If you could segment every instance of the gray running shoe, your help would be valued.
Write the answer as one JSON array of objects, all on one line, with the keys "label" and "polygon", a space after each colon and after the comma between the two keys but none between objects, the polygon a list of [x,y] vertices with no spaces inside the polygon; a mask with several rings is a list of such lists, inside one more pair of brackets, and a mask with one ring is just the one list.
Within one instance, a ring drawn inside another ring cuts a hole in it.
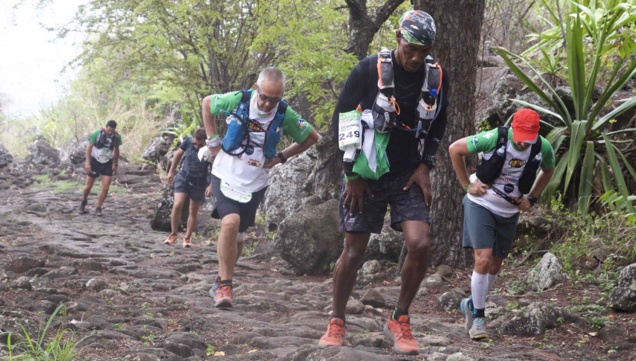
[{"label": "gray running shoe", "polygon": [[79,212],[80,214],[84,214],[87,213],[85,209],[85,208],[87,204],[87,200],[82,200],[79,208]]},{"label": "gray running shoe", "polygon": [[475,317],[474,320],[473,324],[469,331],[469,336],[474,340],[479,340],[488,338],[488,335],[486,331],[486,325],[485,318],[481,317]]},{"label": "gray running shoe", "polygon": [[102,209],[101,207],[97,207],[95,210],[95,214],[99,216],[103,215],[102,214]]},{"label": "gray running shoe", "polygon": [[470,298],[466,298],[461,300],[460,305],[460,310],[463,315],[465,319],[465,330],[468,331],[472,328],[474,319],[474,307],[472,301],[472,295]]}]

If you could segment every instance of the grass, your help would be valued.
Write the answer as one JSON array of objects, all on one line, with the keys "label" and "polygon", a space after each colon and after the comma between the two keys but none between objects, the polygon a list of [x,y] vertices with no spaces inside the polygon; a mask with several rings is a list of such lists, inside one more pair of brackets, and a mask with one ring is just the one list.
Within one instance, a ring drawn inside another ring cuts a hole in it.
[{"label": "grass", "polygon": [[58,194],[70,191],[81,191],[84,186],[76,182],[70,181],[55,181],[51,179],[49,174],[42,174],[34,177],[37,183],[39,188],[43,189],[50,190],[54,193]]},{"label": "grass", "polygon": [[32,335],[22,326],[24,339],[13,345],[11,341],[11,334],[9,334],[7,345],[9,356],[9,360],[28,360],[47,361],[51,360],[60,361],[69,361],[76,360],[78,355],[76,349],[79,343],[83,341],[85,338],[75,341],[74,333],[64,329],[60,326],[55,333],[49,335],[50,328],[53,321],[58,314],[64,315],[65,306],[60,304],[47,320],[46,325],[38,330],[36,335]]}]

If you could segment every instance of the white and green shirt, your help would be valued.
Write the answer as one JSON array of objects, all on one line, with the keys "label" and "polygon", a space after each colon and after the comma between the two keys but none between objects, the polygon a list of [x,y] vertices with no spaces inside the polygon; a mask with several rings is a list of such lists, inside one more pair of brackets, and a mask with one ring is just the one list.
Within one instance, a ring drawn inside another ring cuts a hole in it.
[{"label": "white and green shirt", "polygon": [[[221,150],[216,157],[213,165],[212,174],[231,185],[238,190],[248,192],[256,192],[268,186],[268,176],[269,170],[262,168],[266,161],[261,147],[254,147],[253,154],[244,153],[238,156],[232,156]],[[296,143],[303,143],[313,130],[312,126],[303,119],[292,109],[288,105],[282,123],[283,134],[290,136]],[[221,94],[216,94],[211,97],[211,114],[217,116],[223,111],[234,111],[240,103],[242,96],[242,91]],[[267,130],[277,111],[277,106],[270,112],[263,112],[258,108],[256,100],[256,92],[252,90],[252,95],[249,106],[249,118],[259,122],[262,129]],[[266,131],[250,128],[250,140],[257,144],[264,144]],[[235,150],[241,152],[242,148]]]},{"label": "white and green shirt", "polygon": [[[509,129],[508,136],[508,141],[506,145],[506,158],[500,176],[493,181],[491,187],[497,188],[511,198],[516,199],[522,195],[518,188],[518,183],[531,152],[531,146],[522,151],[516,148],[512,140],[512,129]],[[483,196],[477,197],[467,193],[467,197],[472,201],[486,208],[492,212],[503,217],[510,217],[519,212],[519,208],[498,195],[498,194],[490,188]],[[468,151],[472,154],[482,152],[484,159],[489,159],[497,148],[498,129],[496,128],[467,138],[467,143]],[[542,169],[550,169],[554,167],[555,163],[555,156],[551,145],[546,139],[540,136],[538,141],[541,141],[541,155],[542,159],[541,166]],[[474,183],[477,179],[476,174],[471,174],[470,181]]]},{"label": "white and green shirt", "polygon": [[[105,143],[102,148],[97,148],[95,145],[98,141],[102,131],[100,128],[91,134],[89,138],[89,142],[93,145],[91,152],[91,157],[95,158],[99,163],[106,163],[111,160],[114,156],[114,148],[122,145],[121,135],[115,134],[105,137]],[[114,145],[110,146],[113,141]]]}]

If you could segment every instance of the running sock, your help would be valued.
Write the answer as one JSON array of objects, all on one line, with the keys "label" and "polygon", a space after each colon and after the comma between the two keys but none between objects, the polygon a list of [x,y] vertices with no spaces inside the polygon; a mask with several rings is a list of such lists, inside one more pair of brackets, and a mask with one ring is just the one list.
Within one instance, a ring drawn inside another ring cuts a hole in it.
[{"label": "running sock", "polygon": [[487,293],[488,295],[491,291],[497,277],[497,274],[492,274],[488,273],[487,276],[487,281],[488,285],[487,289]]},{"label": "running sock", "polygon": [[484,318],[485,316],[485,309],[481,308],[483,309],[475,309],[474,312],[474,317],[480,317]]},{"label": "running sock", "polygon": [[397,307],[396,307],[392,313],[391,315],[391,319],[393,320],[397,320],[400,316],[404,315],[408,315],[408,310],[403,310]]},{"label": "running sock", "polygon": [[232,281],[231,279],[229,280],[221,280],[220,282],[220,286],[232,286]]},{"label": "running sock", "polygon": [[486,274],[480,274],[475,271],[473,271],[471,283],[471,291],[475,310],[485,309],[486,298],[488,291],[488,279]]},{"label": "running sock", "polygon": [[344,322],[346,323],[345,319],[345,315],[332,315],[331,318],[336,318],[340,319]]}]

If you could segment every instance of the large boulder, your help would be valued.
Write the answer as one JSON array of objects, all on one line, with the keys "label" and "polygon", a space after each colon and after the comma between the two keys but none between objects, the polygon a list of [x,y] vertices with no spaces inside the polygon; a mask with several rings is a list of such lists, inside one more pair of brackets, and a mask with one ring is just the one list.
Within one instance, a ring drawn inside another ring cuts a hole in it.
[{"label": "large boulder", "polygon": [[286,218],[279,226],[274,242],[275,249],[285,261],[289,263],[298,274],[308,274],[312,275],[328,273],[342,251],[343,247],[344,233],[340,231],[337,200],[322,202],[317,195],[306,200],[301,207],[296,210],[293,216]]},{"label": "large boulder", "polygon": [[609,302],[612,308],[620,311],[631,312],[636,312],[636,262],[624,268],[620,274],[618,284],[612,291],[609,298]]},{"label": "large boulder", "polygon": [[[171,232],[171,215],[174,202],[174,197],[173,186],[165,188],[153,215],[151,222],[151,229],[158,231]],[[189,197],[183,207],[180,227],[186,227],[189,213]]]},{"label": "large boulder", "polygon": [[305,152],[291,159],[283,165],[276,166],[271,170],[269,186],[264,196],[263,206],[270,229],[276,229],[281,222],[290,215],[295,215],[297,209],[303,202],[303,200],[311,196],[311,182],[308,176],[315,164],[316,155],[316,151],[313,146]]},{"label": "large boulder", "polygon": [[169,152],[173,145],[175,137],[173,134],[163,133],[154,139],[153,139],[149,146],[145,149],[141,156],[141,158],[154,165],[162,169],[168,169],[171,158],[166,156]]},{"label": "large boulder", "polygon": [[37,165],[56,166],[60,164],[61,160],[59,151],[51,146],[49,142],[44,139],[37,139],[35,142],[27,147],[28,153],[26,158],[29,163]]},{"label": "large boulder", "polygon": [[88,144],[88,140],[86,139],[75,143],[68,151],[69,161],[73,164],[82,164],[86,159],[86,149]]},{"label": "large boulder", "polygon": [[364,259],[367,260],[386,260],[394,262],[398,261],[403,246],[404,240],[402,232],[396,231],[390,227],[390,216],[386,216],[385,219],[383,228],[380,234],[372,234],[368,244]]},{"label": "large boulder", "polygon": [[0,168],[7,166],[7,165],[13,161],[13,157],[5,147],[1,144],[0,145]]}]

